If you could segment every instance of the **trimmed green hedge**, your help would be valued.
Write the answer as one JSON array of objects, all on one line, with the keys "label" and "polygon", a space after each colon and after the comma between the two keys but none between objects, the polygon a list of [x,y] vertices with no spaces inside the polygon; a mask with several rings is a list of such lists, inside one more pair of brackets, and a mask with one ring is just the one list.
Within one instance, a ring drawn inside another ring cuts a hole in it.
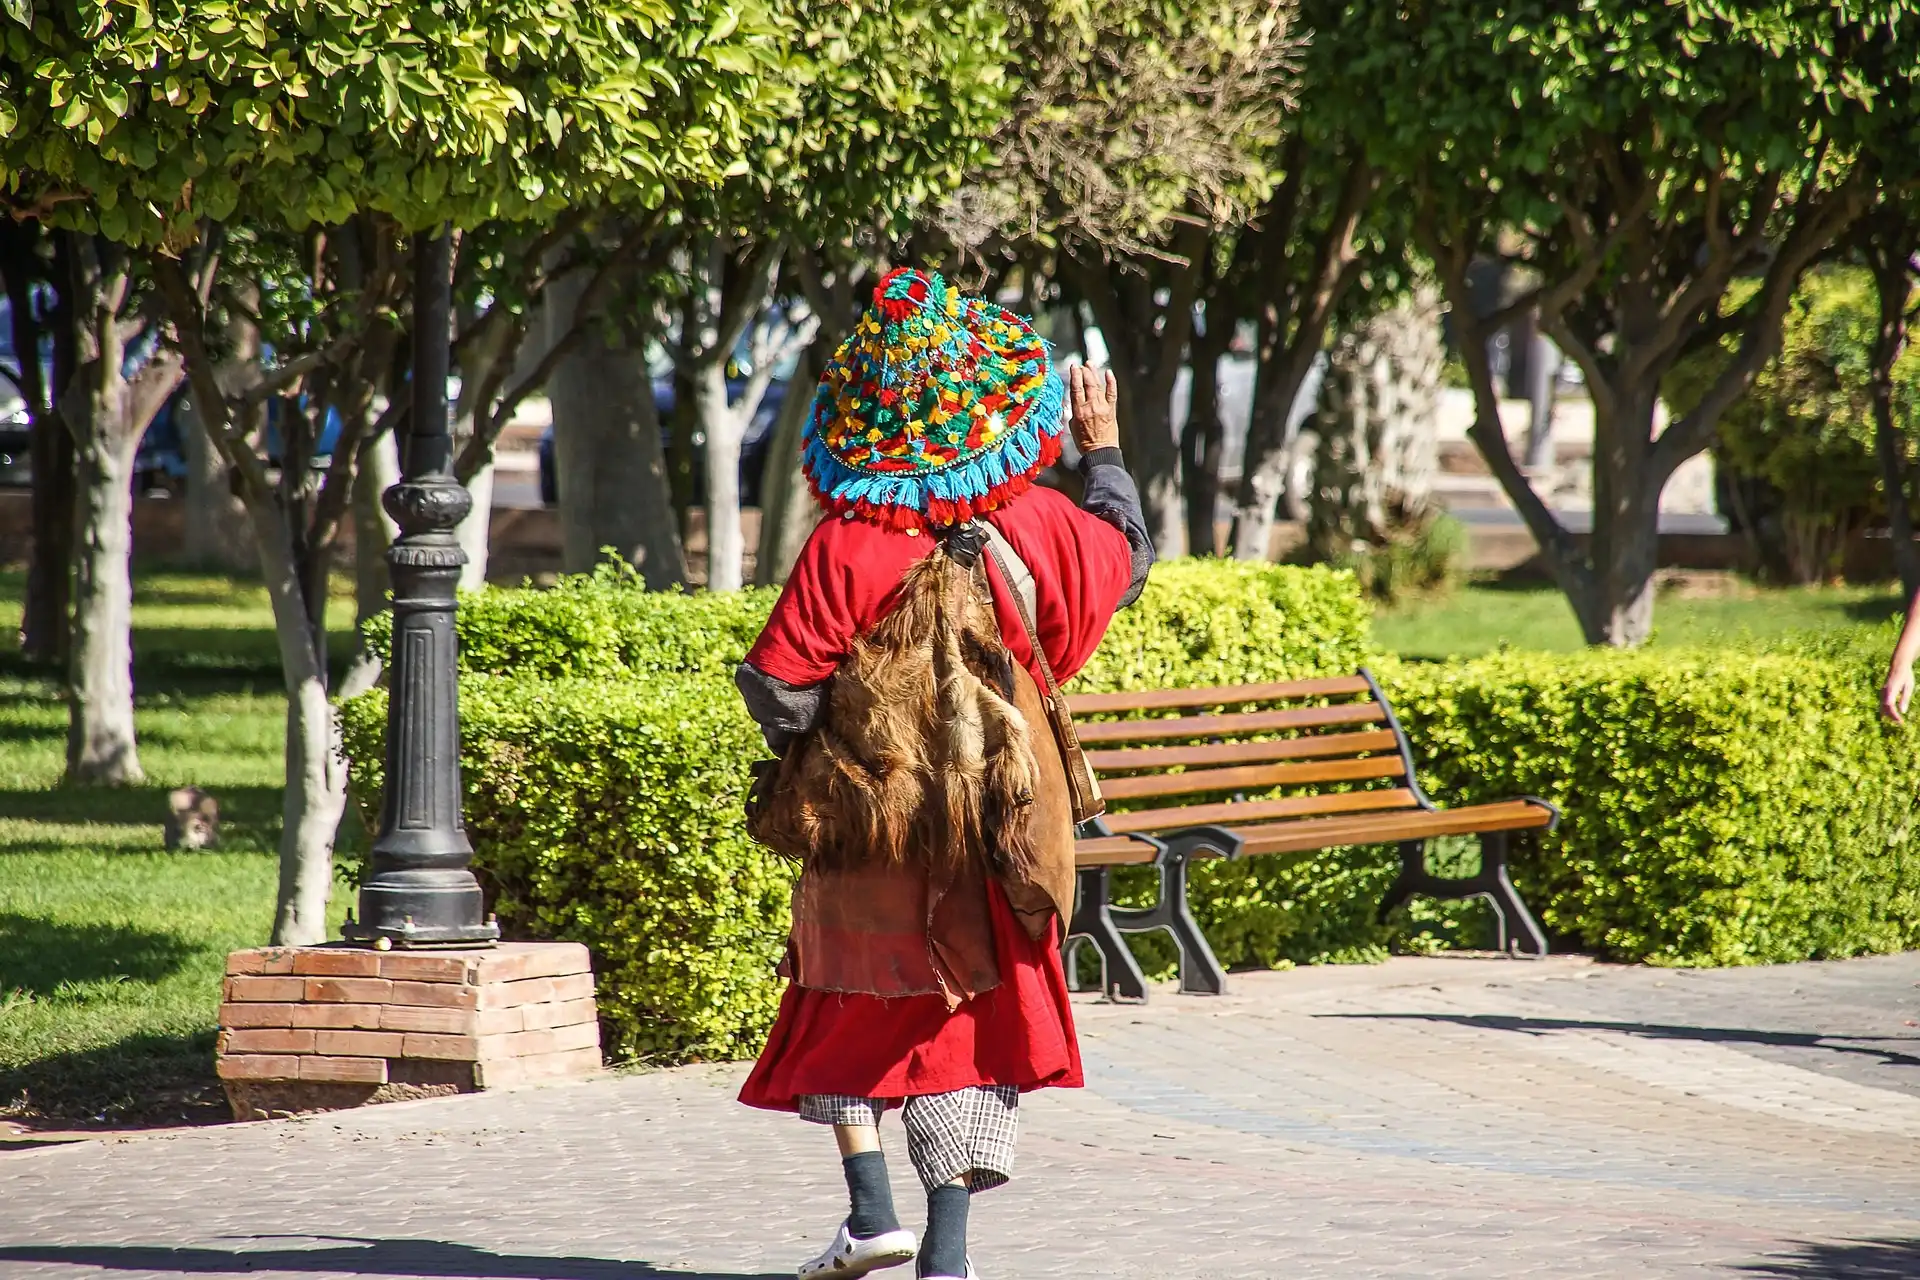
[{"label": "trimmed green hedge", "polygon": [[1837,957],[1920,946],[1920,850],[1914,827],[1920,812],[1920,735],[1884,724],[1875,712],[1881,648],[1815,641],[1762,651],[1502,654],[1459,664],[1397,666],[1381,674],[1437,796],[1455,804],[1531,793],[1561,805],[1566,818],[1539,858],[1517,866],[1515,880],[1550,930],[1611,957],[1680,965],[1724,965]]},{"label": "trimmed green hedge", "polygon": [[[580,940],[594,953],[603,1028],[614,1060],[665,1061],[739,1058],[757,1052],[778,1003],[779,987],[772,971],[785,946],[792,871],[782,860],[747,839],[742,814],[748,762],[766,753],[730,682],[713,677],[550,680],[468,675],[461,690],[462,763],[466,823],[476,848],[475,864],[508,937]],[[342,717],[356,800],[371,828],[380,804],[387,691],[379,689],[345,703]]]},{"label": "trimmed green hedge", "polygon": [[[1920,944],[1920,861],[1911,844],[1920,737],[1884,728],[1874,717],[1875,670],[1885,644],[1855,640],[1792,645],[1791,652],[1504,654],[1453,665],[1374,662],[1414,741],[1431,794],[1443,805],[1532,793],[1562,804],[1567,822],[1515,876],[1551,931],[1613,957],[1676,964],[1721,964],[1845,955]],[[775,1009],[792,869],[746,840],[740,806],[749,762],[765,753],[729,679],[773,597],[646,594],[608,573],[545,591],[491,591],[462,601],[462,764],[477,865],[511,936],[580,939],[595,950],[609,1050],[616,1058],[663,1061],[736,1057],[755,1051]],[[1256,681],[1352,671],[1367,659],[1367,611],[1351,578],[1332,571],[1214,561],[1162,565],[1137,607],[1122,614],[1076,688],[1095,690]],[[1393,850],[1373,847],[1196,867],[1194,908],[1218,954],[1230,966],[1376,958],[1392,947],[1483,944],[1486,919],[1478,904],[1419,904],[1384,928],[1371,919],[1397,863]],[[344,707],[356,799],[376,813],[386,704],[379,690]],[[1149,971],[1166,972],[1171,950],[1151,936],[1135,940]],[[1471,859],[1471,842],[1446,842],[1437,859]]]},{"label": "trimmed green hedge", "polygon": [[[564,577],[554,589],[490,589],[462,594],[455,622],[462,673],[562,679],[705,673],[730,677],[759,633],[778,593],[772,588],[756,588],[730,593],[646,592],[636,571],[616,560],[590,574]],[[369,622],[368,647],[385,658],[390,646],[391,614],[380,614]]]},{"label": "trimmed green hedge", "polygon": [[[766,754],[730,680],[772,602],[770,591],[718,596],[642,592],[611,570],[545,590],[488,591],[462,598],[462,776],[477,867],[509,935],[583,940],[595,952],[609,1051],[618,1059],[660,1060],[735,1057],[755,1050],[778,1002],[774,965],[784,948],[791,869],[747,840],[741,810],[748,763]],[[1176,562],[1157,568],[1140,602],[1121,615],[1076,688],[1105,689],[1269,680],[1351,671],[1365,661],[1369,613],[1349,575],[1324,569],[1221,562]],[[1229,870],[1213,917],[1230,964],[1347,953],[1317,939],[1346,929],[1346,892],[1331,856],[1320,866],[1281,863]],[[385,716],[383,690],[346,703],[342,716],[356,799],[370,825],[377,818]],[[1143,938],[1143,959],[1163,971],[1169,957]]]}]

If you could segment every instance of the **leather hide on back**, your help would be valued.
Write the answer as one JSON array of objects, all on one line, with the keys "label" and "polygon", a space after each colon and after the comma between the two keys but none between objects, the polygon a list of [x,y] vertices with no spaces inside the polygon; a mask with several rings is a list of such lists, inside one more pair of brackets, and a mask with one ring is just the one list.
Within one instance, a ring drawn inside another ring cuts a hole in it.
[{"label": "leather hide on back", "polygon": [[805,866],[794,900],[794,933],[787,964],[796,983],[818,989],[904,995],[939,990],[954,1004],[999,982],[985,891],[987,873],[999,876],[1018,917],[1033,938],[1045,935],[1050,910],[1066,918],[1072,907],[1073,873],[1070,799],[1037,686],[1002,643],[983,568],[965,569],[939,548],[906,573],[895,605],[868,635],[856,639],[831,683],[821,724],[789,749],[751,834]]}]

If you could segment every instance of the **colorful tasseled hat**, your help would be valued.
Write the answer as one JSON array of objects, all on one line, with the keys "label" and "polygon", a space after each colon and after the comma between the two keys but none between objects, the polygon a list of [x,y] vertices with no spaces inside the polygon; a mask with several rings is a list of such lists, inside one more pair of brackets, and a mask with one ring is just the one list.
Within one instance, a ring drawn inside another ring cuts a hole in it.
[{"label": "colorful tasseled hat", "polygon": [[1026,490],[1034,476],[1060,456],[1064,392],[1042,340],[1027,321],[983,299],[963,296],[938,276],[903,268],[889,273],[876,288],[872,304],[831,360],[816,393],[803,441],[803,468],[816,497],[834,515],[854,515],[904,530],[956,524],[1000,507]]}]

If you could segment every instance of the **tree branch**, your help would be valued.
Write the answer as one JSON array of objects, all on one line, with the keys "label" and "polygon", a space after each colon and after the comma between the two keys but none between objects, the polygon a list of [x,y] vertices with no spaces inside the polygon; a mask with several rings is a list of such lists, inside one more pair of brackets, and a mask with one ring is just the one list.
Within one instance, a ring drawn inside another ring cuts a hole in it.
[{"label": "tree branch", "polygon": [[716,326],[717,332],[716,351],[706,353],[707,357],[724,362],[731,354],[755,316],[764,308],[774,289],[787,244],[783,236],[755,245],[722,291],[722,303]]},{"label": "tree branch", "polygon": [[204,314],[196,291],[177,259],[155,251],[147,258],[175,329],[175,339],[200,411],[200,420],[212,443],[239,479],[252,503],[270,503],[273,490],[263,463],[245,439],[233,432],[230,402],[219,385],[216,363],[204,343]]},{"label": "tree branch", "polygon": [[[517,254],[532,270],[524,289],[528,304],[538,301],[552,282],[575,268],[576,262],[571,256],[552,271],[547,268],[546,261],[552,249],[583,226],[591,215],[591,211],[584,209],[568,209],[544,232]],[[484,315],[461,331],[452,342],[450,352],[456,362],[476,336],[477,331],[483,329],[501,309],[497,302]]]},{"label": "tree branch", "polygon": [[343,416],[341,431],[335,442],[326,473],[315,501],[309,545],[316,548],[330,548],[350,502],[354,481],[354,473],[359,461],[359,445],[366,428],[366,414],[357,412]]},{"label": "tree branch", "polygon": [[1721,415],[1747,390],[1756,374],[1778,350],[1783,319],[1804,268],[1864,209],[1869,197],[1868,185],[1858,167],[1825,199],[1814,205],[1802,203],[1794,224],[1769,265],[1753,315],[1738,352],[1694,408],[1678,421],[1671,422],[1655,443],[1652,459],[1655,479],[1663,482],[1680,464],[1709,446]]},{"label": "tree branch", "polygon": [[[737,403],[733,407],[739,422],[750,423],[756,413],[779,365],[811,343],[820,326],[819,317],[811,312],[797,324],[789,325],[786,337],[763,359],[756,359]],[[795,394],[791,387],[788,394]]]},{"label": "tree branch", "polygon": [[1671,361],[1710,306],[1716,307],[1750,248],[1763,236],[1777,202],[1780,183],[1779,175],[1769,175],[1756,193],[1746,226],[1738,236],[1723,239],[1724,251],[1717,250],[1709,239],[1707,261],[1662,309],[1651,332],[1634,343],[1622,361],[1624,375],[1632,380],[1645,376],[1650,369]]},{"label": "tree branch", "polygon": [[271,371],[265,372],[236,397],[243,404],[261,403],[296,383],[316,370],[332,365],[349,355],[360,340],[360,334],[349,333],[338,337],[324,347],[295,358]]},{"label": "tree branch", "polygon": [[559,364],[578,346],[623,271],[651,240],[661,221],[659,214],[633,227],[602,264],[579,294],[568,329],[552,344],[529,374],[511,387],[497,403],[490,406],[483,399],[475,416],[475,429],[456,462],[456,476],[464,482],[480,471],[490,459],[499,432],[526,398],[546,384]]},{"label": "tree branch", "polygon": [[1475,415],[1469,434],[1546,556],[1549,566],[1570,600],[1579,601],[1589,593],[1593,574],[1571,534],[1562,526],[1514,459],[1499,413],[1499,402],[1487,353],[1488,324],[1474,312],[1465,270],[1478,236],[1475,228],[1459,228],[1452,242],[1442,241],[1429,216],[1418,234],[1435,266],[1449,303],[1474,399]]}]

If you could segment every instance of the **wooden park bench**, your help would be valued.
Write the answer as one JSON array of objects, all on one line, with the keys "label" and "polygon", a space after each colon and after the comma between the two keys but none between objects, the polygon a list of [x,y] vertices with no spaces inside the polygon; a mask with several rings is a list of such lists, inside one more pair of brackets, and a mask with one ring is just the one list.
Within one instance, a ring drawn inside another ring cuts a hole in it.
[{"label": "wooden park bench", "polygon": [[[1353,676],[1269,684],[1072,696],[1079,735],[1112,812],[1083,826],[1076,844],[1078,898],[1066,945],[1069,976],[1079,944],[1090,941],[1101,954],[1109,997],[1145,999],[1145,980],[1122,935],[1162,928],[1177,945],[1182,991],[1220,994],[1225,975],[1188,908],[1188,866],[1193,859],[1289,855],[1342,846],[1397,844],[1403,866],[1378,910],[1381,918],[1416,894],[1445,898],[1483,897],[1494,907],[1502,952],[1513,938],[1537,958],[1547,955],[1546,939],[1508,877],[1510,837],[1553,829],[1560,815],[1553,805],[1531,797],[1441,810],[1420,789],[1409,741],[1371,673],[1363,669]],[[1483,864],[1472,877],[1448,878],[1430,874],[1424,860],[1429,839],[1457,835],[1479,836]],[[1116,867],[1154,867],[1159,872],[1158,900],[1143,909],[1112,905],[1110,875]],[[1154,807],[1124,809],[1144,799]]]}]

